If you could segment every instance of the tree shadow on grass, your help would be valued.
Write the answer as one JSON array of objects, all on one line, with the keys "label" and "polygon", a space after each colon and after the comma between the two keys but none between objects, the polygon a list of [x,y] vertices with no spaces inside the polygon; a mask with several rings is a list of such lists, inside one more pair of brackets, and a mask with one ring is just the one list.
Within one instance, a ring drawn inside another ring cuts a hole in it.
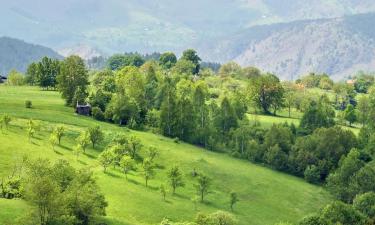
[{"label": "tree shadow on grass", "polygon": [[79,163],[83,165],[87,165],[87,163],[81,160],[78,160]]},{"label": "tree shadow on grass", "polygon": [[58,155],[64,155],[64,154],[56,150],[54,150],[54,153]]},{"label": "tree shadow on grass", "polygon": [[120,178],[122,177],[112,172],[108,171],[106,171],[105,174],[112,177],[116,178]]},{"label": "tree shadow on grass", "polygon": [[97,158],[93,155],[89,153],[84,153],[84,155],[91,159],[95,159]]},{"label": "tree shadow on grass", "polygon": [[60,143],[59,147],[66,150],[71,151],[72,151],[72,148],[68,147],[69,146],[61,145]]},{"label": "tree shadow on grass", "polygon": [[191,198],[187,196],[177,193],[171,195],[174,197],[176,197],[181,199],[190,200]]},{"label": "tree shadow on grass", "polygon": [[137,181],[132,179],[127,179],[126,181],[130,183],[132,183],[136,185],[137,185],[141,184]]}]

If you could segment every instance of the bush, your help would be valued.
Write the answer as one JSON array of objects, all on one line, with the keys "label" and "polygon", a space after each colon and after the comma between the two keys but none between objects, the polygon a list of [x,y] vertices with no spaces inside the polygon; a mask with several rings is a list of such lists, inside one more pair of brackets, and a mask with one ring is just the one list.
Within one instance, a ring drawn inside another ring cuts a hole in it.
[{"label": "bush", "polygon": [[307,182],[315,184],[319,183],[320,179],[320,173],[319,168],[314,165],[311,165],[306,168],[304,172],[304,177]]},{"label": "bush", "polygon": [[173,139],[175,143],[180,143],[180,139],[177,137]]},{"label": "bush", "polygon": [[104,114],[100,108],[98,107],[93,107],[92,110],[92,115],[96,120],[103,121],[105,118]]},{"label": "bush", "polygon": [[28,100],[26,100],[25,103],[25,107],[28,108],[32,108],[32,101]]}]

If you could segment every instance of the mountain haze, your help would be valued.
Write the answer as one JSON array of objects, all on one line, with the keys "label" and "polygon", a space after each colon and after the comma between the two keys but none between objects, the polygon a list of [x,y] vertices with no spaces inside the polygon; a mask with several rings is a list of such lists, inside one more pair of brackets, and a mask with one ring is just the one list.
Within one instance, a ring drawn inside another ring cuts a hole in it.
[{"label": "mountain haze", "polygon": [[0,36],[9,36],[50,47],[64,55],[78,54],[86,58],[93,56],[136,51],[142,53],[173,51],[179,54],[186,48],[197,48],[204,61],[213,61],[224,62],[228,60],[234,60],[245,66],[256,65],[267,71],[273,71],[285,79],[295,78],[302,74],[312,71],[330,73],[337,79],[348,75],[359,69],[374,70],[372,55],[374,35],[369,31],[373,30],[375,5],[373,0],[219,0],[193,0],[189,1],[157,0],[153,1],[145,0],[81,0],[50,1],[46,0],[16,0],[14,1],[2,1],[0,9]]},{"label": "mountain haze", "polygon": [[31,44],[25,42],[20,40],[6,37],[0,37],[0,74],[7,75],[10,70],[15,69],[22,72],[26,71],[28,65],[33,62],[39,60],[45,56],[60,59],[63,57],[51,49],[43,46]]},{"label": "mountain haze", "polygon": [[283,79],[294,79],[309,72],[327,73],[338,79],[350,76],[359,70],[370,71],[375,70],[375,33],[372,27],[375,20],[375,13],[338,18],[302,21],[280,24],[253,27],[241,32],[213,43],[209,48],[201,51],[208,54],[204,57],[212,58],[217,61],[226,61],[233,60],[244,66],[253,65],[267,71],[273,72],[278,75]]}]

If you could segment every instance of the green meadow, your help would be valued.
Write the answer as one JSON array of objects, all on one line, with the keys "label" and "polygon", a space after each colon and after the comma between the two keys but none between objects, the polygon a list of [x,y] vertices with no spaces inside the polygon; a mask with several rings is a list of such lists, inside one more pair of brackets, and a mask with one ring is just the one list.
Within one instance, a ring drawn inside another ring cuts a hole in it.
[{"label": "green meadow", "polygon": [[[269,169],[261,165],[256,165],[244,160],[236,159],[226,154],[213,152],[191,145],[183,143],[176,143],[171,139],[148,132],[135,131],[107,123],[96,121],[89,117],[79,116],[75,114],[73,109],[65,106],[58,92],[50,91],[43,91],[35,87],[13,87],[0,85],[0,115],[9,114],[12,118],[11,126],[6,130],[0,133],[0,178],[8,175],[14,166],[25,155],[31,158],[47,158],[53,161],[60,159],[68,160],[75,168],[88,167],[93,171],[98,183],[108,202],[107,215],[104,220],[110,224],[117,225],[142,225],[159,224],[163,218],[168,218],[174,221],[192,221],[198,212],[212,213],[219,210],[230,211],[229,200],[229,193],[233,191],[237,192],[240,201],[236,204],[233,214],[240,221],[240,225],[271,225],[282,221],[291,222],[296,222],[305,216],[315,212],[331,200],[330,195],[321,187],[309,184],[302,179]],[[125,175],[117,168],[109,168],[105,174],[96,159],[98,155],[117,134],[134,135],[140,138],[144,147],[140,154],[145,156],[147,147],[152,146],[157,148],[159,155],[156,159],[157,168],[155,177],[149,181],[149,187],[145,186],[140,166],[125,179]],[[90,148],[77,159],[72,150],[76,139],[80,132],[99,124],[106,136],[105,141],[95,149]],[[16,220],[29,212],[29,206],[22,200],[10,200],[0,199],[0,224],[13,224]],[[167,184],[166,170],[173,165],[179,165],[184,173],[185,187],[179,188],[174,196],[169,190],[164,202],[158,188],[162,184]],[[207,174],[212,180],[212,186],[205,202],[196,204],[192,200],[196,193],[194,186],[196,181],[192,174],[194,170]],[[56,126],[61,124],[65,126],[66,134],[63,138],[61,143],[54,152],[48,140],[52,129]],[[284,112],[281,117],[261,116],[255,116],[263,126],[268,127],[274,123],[287,122],[292,122],[298,125],[298,118],[287,118]],[[26,130],[27,119],[32,119],[40,123],[41,130],[29,141]],[[25,108],[25,100],[31,100],[34,105],[31,109]]]}]

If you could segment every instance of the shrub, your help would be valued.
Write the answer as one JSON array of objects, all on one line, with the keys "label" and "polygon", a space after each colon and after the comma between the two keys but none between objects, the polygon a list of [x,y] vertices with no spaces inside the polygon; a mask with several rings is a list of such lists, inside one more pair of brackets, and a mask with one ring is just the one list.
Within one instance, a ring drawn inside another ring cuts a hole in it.
[{"label": "shrub", "polygon": [[177,137],[173,139],[175,143],[180,143],[180,139]]},{"label": "shrub", "polygon": [[314,165],[311,165],[306,168],[304,172],[304,176],[305,180],[309,182],[309,183],[313,183],[315,184],[319,183],[320,179],[320,173],[319,168]]},{"label": "shrub", "polygon": [[98,107],[93,107],[92,110],[92,115],[96,120],[103,121],[105,118],[104,114],[100,108]]},{"label": "shrub", "polygon": [[32,101],[28,100],[26,100],[25,103],[25,107],[28,108],[32,108]]}]

